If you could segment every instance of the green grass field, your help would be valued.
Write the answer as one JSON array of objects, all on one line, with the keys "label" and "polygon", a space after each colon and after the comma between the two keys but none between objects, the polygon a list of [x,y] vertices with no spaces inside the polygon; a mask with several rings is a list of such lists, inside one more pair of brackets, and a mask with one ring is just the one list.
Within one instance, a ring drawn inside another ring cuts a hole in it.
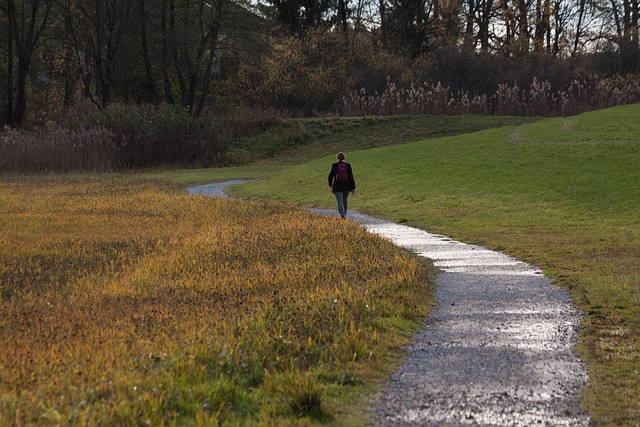
[{"label": "green grass field", "polygon": [[[546,119],[522,125],[501,127],[462,135],[429,139],[393,146],[360,150],[361,144],[351,145],[349,135],[344,133],[341,145],[330,138],[323,157],[288,167],[282,167],[276,159],[264,163],[262,174],[252,171],[246,177],[259,178],[234,189],[241,197],[277,199],[307,206],[333,207],[334,200],[327,187],[326,176],[338,147],[347,152],[347,160],[353,164],[359,193],[351,199],[351,207],[382,217],[502,251],[539,266],[559,284],[570,291],[586,315],[578,350],[587,362],[590,381],[583,398],[584,407],[592,413],[595,426],[637,426],[640,422],[640,122],[640,105],[631,105],[569,118]],[[320,150],[321,141],[312,144],[314,148],[299,147],[300,152]],[[357,130],[359,140],[366,139],[367,127]],[[378,132],[370,135],[371,140],[384,140]],[[298,157],[293,150],[288,157]]]}]

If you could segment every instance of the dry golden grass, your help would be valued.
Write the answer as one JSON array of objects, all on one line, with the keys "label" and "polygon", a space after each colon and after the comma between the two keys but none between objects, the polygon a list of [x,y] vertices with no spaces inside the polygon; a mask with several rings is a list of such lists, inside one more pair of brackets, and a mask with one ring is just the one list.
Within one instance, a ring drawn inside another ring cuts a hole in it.
[{"label": "dry golden grass", "polygon": [[359,382],[358,374],[385,361],[398,343],[396,325],[417,320],[429,306],[425,269],[411,257],[349,222],[320,217],[284,204],[230,201],[173,194],[159,185],[112,178],[69,177],[6,178],[0,184],[0,425],[132,425],[149,424],[212,425],[221,422],[245,424],[302,423],[334,417],[326,395]]}]

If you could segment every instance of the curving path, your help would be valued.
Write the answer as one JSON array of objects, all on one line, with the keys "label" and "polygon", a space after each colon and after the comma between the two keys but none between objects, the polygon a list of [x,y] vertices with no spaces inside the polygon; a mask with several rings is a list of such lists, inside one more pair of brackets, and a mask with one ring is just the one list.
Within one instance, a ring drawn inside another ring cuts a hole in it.
[{"label": "curving path", "polygon": [[[495,426],[588,426],[590,417],[579,408],[580,393],[587,380],[584,365],[574,351],[582,313],[576,308],[568,294],[556,286],[537,268],[500,253],[406,226],[392,223],[352,211],[349,218],[361,224],[371,232],[392,240],[395,244],[432,260],[443,271],[436,276],[438,305],[426,321],[425,326],[416,336],[407,361],[391,379],[388,387],[374,403],[377,426],[461,426],[472,425]],[[238,181],[189,188],[190,194],[224,195],[224,187]],[[336,215],[333,211],[311,209],[318,213]]]}]

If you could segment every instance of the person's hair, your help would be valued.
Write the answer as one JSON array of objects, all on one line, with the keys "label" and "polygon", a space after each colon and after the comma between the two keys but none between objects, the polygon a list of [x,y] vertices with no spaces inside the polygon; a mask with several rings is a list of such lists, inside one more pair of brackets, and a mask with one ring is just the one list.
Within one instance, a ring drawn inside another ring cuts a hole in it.
[{"label": "person's hair", "polygon": [[336,156],[337,160],[341,161],[345,160],[346,157],[344,153],[342,152],[338,152]]}]

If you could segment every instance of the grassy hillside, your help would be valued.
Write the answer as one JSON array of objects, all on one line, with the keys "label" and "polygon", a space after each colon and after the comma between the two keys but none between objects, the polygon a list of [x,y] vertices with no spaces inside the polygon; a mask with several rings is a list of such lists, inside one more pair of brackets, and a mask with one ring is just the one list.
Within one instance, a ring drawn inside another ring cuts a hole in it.
[{"label": "grassy hillside", "polygon": [[[640,105],[633,105],[566,118],[551,119],[457,136],[424,140],[403,145],[358,151],[347,151],[347,158],[353,165],[359,192],[352,200],[352,207],[394,220],[507,252],[541,267],[561,285],[570,290],[586,314],[579,350],[588,362],[590,384],[584,397],[585,408],[593,412],[596,425],[638,425],[640,419],[640,191]],[[284,200],[310,206],[333,207],[334,200],[327,186],[326,177],[336,148],[325,156],[303,164],[278,170],[237,188],[238,195]]]},{"label": "grassy hillside", "polygon": [[184,185],[214,182],[240,178],[259,178],[268,176],[293,165],[297,165],[335,153],[340,150],[348,152],[376,147],[397,145],[432,138],[463,134],[485,129],[535,122],[536,118],[515,117],[449,116],[387,116],[383,117],[300,119],[286,120],[262,133],[237,143],[234,156],[240,163],[234,167],[203,169],[184,169],[148,171],[139,174],[147,179],[154,179],[175,183],[177,191],[183,191]]},{"label": "grassy hillside", "polygon": [[484,129],[535,121],[535,119],[518,117],[487,117],[471,115],[458,117],[446,116],[401,116],[298,119],[285,121],[263,133],[258,134],[239,142],[236,147],[235,157],[248,160],[273,159],[290,164],[294,164],[324,156],[328,152],[344,150],[357,150],[405,143],[430,138],[464,134]]}]

